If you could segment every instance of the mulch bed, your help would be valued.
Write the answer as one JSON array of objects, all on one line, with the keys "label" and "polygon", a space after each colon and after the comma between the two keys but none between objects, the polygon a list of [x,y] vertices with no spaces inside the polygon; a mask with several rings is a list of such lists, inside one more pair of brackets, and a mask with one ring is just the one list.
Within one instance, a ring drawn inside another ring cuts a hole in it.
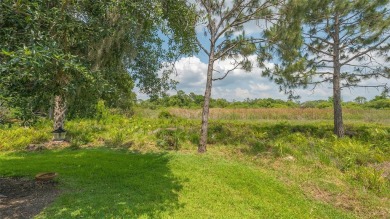
[{"label": "mulch bed", "polygon": [[59,191],[56,187],[57,183],[53,181],[45,182],[37,182],[34,180],[23,178],[0,178],[0,219],[21,218],[32,218],[36,215],[40,213],[46,206],[53,202],[58,195]]}]

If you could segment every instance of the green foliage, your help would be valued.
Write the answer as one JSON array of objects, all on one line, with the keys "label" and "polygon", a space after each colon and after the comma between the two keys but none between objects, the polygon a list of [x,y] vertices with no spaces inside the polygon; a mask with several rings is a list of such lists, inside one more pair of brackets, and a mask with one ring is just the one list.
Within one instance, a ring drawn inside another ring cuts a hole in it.
[{"label": "green foliage", "polygon": [[172,114],[167,111],[161,111],[158,116],[158,118],[163,119],[170,119],[174,117]]},{"label": "green foliage", "polygon": [[[60,95],[65,97],[68,107],[68,114],[71,118],[88,116],[92,117],[96,112],[94,107],[98,100],[103,99],[108,106],[127,110],[131,108],[135,99],[135,94],[131,91],[136,80],[142,91],[152,94],[165,90],[170,86],[168,69],[162,78],[158,78],[157,72],[162,68],[163,63],[168,63],[175,59],[182,54],[189,54],[195,50],[194,41],[195,32],[193,26],[195,21],[194,14],[185,1],[179,0],[165,1],[126,1],[119,4],[115,1],[60,1],[56,2],[44,0],[34,1],[20,1],[6,0],[0,2],[0,75],[2,79],[0,83],[0,93],[6,97],[11,107],[18,108],[21,118],[26,121],[34,120],[36,115],[48,112],[54,95]],[[189,28],[184,30],[180,27],[184,22]],[[169,40],[165,43],[160,35],[165,35]]]},{"label": "green foliage", "polygon": [[30,144],[38,144],[46,142],[52,139],[52,135],[50,131],[50,126],[48,126],[48,123],[44,123],[44,125],[40,125],[33,127],[20,127],[14,126],[10,128],[0,128],[0,151],[8,150],[12,151],[13,150],[22,150],[26,148]]},{"label": "green foliage", "polygon": [[181,148],[181,144],[184,139],[186,134],[183,130],[174,128],[175,129],[171,129],[167,128],[165,129],[159,130],[156,134],[156,145],[161,148],[167,150],[178,150]]},{"label": "green foliage", "polygon": [[117,130],[117,131],[113,133],[111,131],[111,138],[105,140],[105,145],[109,147],[121,147],[123,145],[125,138],[125,137],[122,130]]},{"label": "green foliage", "polygon": [[333,149],[335,154],[340,160],[340,168],[343,170],[356,166],[362,165],[366,165],[369,163],[373,163],[378,161],[373,157],[373,156],[375,152],[376,151],[372,150],[370,145],[359,143],[361,142],[351,140],[349,139],[342,139],[344,140],[336,141],[333,145]]},{"label": "green foliage", "polygon": [[[193,93],[187,94],[183,91],[179,90],[176,95],[168,96],[170,95],[164,95],[161,97],[157,97],[146,100],[140,100],[138,105],[144,108],[155,109],[162,107],[169,107],[192,108],[200,108],[203,104],[204,99],[203,95],[197,95]],[[234,101],[232,102],[222,98],[215,99],[211,98],[210,101],[210,107],[213,108],[292,108],[297,107],[300,105],[291,101],[285,101],[278,99],[267,98],[263,99],[247,99],[243,101]]]},{"label": "green foliage", "polygon": [[5,101],[3,97],[0,94],[0,125],[5,123],[12,117],[12,113],[10,108],[7,106]]},{"label": "green foliage", "polygon": [[100,101],[97,103],[96,110],[96,117],[97,121],[101,121],[102,120],[107,119],[110,113],[108,108],[105,105],[104,101]]},{"label": "green foliage", "polygon": [[390,109],[390,99],[381,99],[375,100],[375,99],[370,101],[363,105],[368,108],[383,109]]},{"label": "green foliage", "polygon": [[[242,101],[231,101],[221,98],[216,99],[210,98],[210,108],[249,108],[251,109],[262,108],[312,108],[325,109],[333,107],[333,101],[331,97],[329,100],[316,100],[299,103],[288,100],[286,101],[278,99],[268,98],[260,99],[246,99]],[[193,93],[187,94],[180,90],[174,95],[164,95],[160,97],[151,98],[146,100],[139,100],[137,105],[143,108],[154,109],[168,107],[191,108],[201,108],[204,99],[203,95],[197,95]],[[376,109],[390,109],[390,99],[386,98],[377,98],[359,103],[353,102],[343,102],[342,104],[345,109],[363,109],[367,108]]]},{"label": "green foliage", "polygon": [[354,1],[346,0],[331,1],[325,0],[289,0],[279,9],[280,16],[276,25],[272,26],[265,34],[272,43],[266,48],[260,51],[259,62],[272,60],[277,65],[263,71],[263,75],[268,77],[281,87],[279,88],[289,94],[291,98],[298,98],[294,94],[294,89],[301,87],[306,88],[311,85],[314,90],[320,84],[329,84],[333,85],[334,129],[334,133],[339,137],[344,137],[344,131],[341,100],[341,88],[358,87],[382,87],[388,92],[387,84],[378,81],[378,85],[364,85],[364,81],[373,78],[390,79],[390,74],[388,62],[389,57],[390,21],[389,0],[373,0],[369,1],[363,0]]},{"label": "green foliage", "polygon": [[208,129],[208,143],[211,144],[217,144],[215,143],[222,144],[228,144],[230,139],[230,135],[231,137],[232,135],[231,131],[227,125],[219,124],[210,124],[209,128]]},{"label": "green foliage", "polygon": [[[273,42],[268,51],[275,56],[270,56],[265,49],[259,59],[271,59],[277,56],[282,60],[273,70],[269,69],[264,74],[272,79],[284,89],[294,88],[301,86],[316,85],[322,83],[331,83],[338,69],[342,87],[351,87],[360,85],[362,81],[375,77],[389,78],[388,66],[385,61],[379,61],[380,58],[386,59],[389,57],[387,41],[389,37],[388,33],[390,26],[390,15],[387,9],[389,0],[357,1],[342,0],[338,1],[324,1],[320,0],[306,1],[291,0],[280,9],[281,16],[277,23],[266,34]],[[386,88],[384,84],[377,85]],[[368,53],[375,53],[374,57]],[[332,69],[337,63],[337,68]]]},{"label": "green foliage", "polygon": [[325,108],[329,108],[333,107],[333,103],[329,101],[325,100],[316,100],[314,101],[307,101],[301,104],[302,107],[307,108],[321,108],[319,109]]}]

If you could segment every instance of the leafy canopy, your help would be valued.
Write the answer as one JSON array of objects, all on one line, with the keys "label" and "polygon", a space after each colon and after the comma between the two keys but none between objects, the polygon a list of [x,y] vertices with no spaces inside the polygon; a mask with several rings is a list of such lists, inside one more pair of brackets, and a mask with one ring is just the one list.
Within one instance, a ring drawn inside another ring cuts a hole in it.
[{"label": "leafy canopy", "polygon": [[[270,53],[278,58],[275,69],[269,69],[264,74],[274,80],[283,88],[293,88],[300,86],[316,85],[322,83],[332,83],[336,64],[341,69],[341,88],[363,86],[362,82],[371,78],[390,78],[389,64],[390,34],[390,21],[389,0],[290,0],[280,11],[281,18],[277,25],[273,26],[266,34],[269,39],[275,43],[272,48],[268,48],[271,53],[262,52],[261,60],[273,59]],[[386,83],[380,83],[374,86],[386,87]]]},{"label": "leafy canopy", "polygon": [[[23,110],[22,114],[28,117],[39,111],[49,108],[54,95],[62,95],[67,100],[70,114],[74,116],[93,113],[95,103],[101,98],[106,100],[110,106],[127,108],[131,106],[135,97],[132,91],[134,80],[145,93],[156,93],[169,86],[167,78],[159,79],[157,73],[162,66],[162,62],[169,62],[175,58],[173,54],[189,54],[194,50],[193,39],[194,33],[191,28],[183,29],[183,25],[192,26],[194,16],[184,0],[136,1],[119,1],[115,0],[93,1],[89,0],[69,1],[51,1],[47,0],[27,1],[3,0],[0,4],[0,75],[2,79],[0,83],[0,90],[4,97],[10,98],[10,104]],[[166,44],[160,37],[165,35],[169,39]]]}]

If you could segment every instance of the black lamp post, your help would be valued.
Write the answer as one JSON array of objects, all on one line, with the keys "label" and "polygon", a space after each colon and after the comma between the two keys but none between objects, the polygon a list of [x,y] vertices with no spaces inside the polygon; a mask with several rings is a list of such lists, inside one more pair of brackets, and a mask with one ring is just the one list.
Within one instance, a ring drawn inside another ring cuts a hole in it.
[{"label": "black lamp post", "polygon": [[61,127],[57,129],[52,132],[53,134],[53,141],[64,141],[65,139],[66,134],[66,130],[65,130]]}]

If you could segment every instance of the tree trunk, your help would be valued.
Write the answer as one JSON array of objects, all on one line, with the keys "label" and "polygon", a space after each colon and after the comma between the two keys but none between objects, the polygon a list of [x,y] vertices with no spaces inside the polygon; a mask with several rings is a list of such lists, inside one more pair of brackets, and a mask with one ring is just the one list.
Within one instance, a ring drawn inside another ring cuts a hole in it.
[{"label": "tree trunk", "polygon": [[64,129],[65,116],[66,108],[66,104],[64,98],[61,96],[55,96],[54,101],[55,101],[54,112],[54,130],[63,129]]},{"label": "tree trunk", "polygon": [[338,14],[336,14],[335,19],[334,46],[333,44],[334,53],[333,62],[334,62],[333,85],[333,96],[334,118],[334,134],[335,134],[340,138],[344,136],[344,129],[342,113],[341,98],[340,75],[341,71],[340,58],[340,45],[339,40],[340,42],[339,36],[340,32],[339,31],[339,21]]},{"label": "tree trunk", "polygon": [[344,135],[344,129],[342,111],[341,98],[340,79],[340,70],[335,70],[335,72],[333,78],[333,95],[334,115],[334,134],[335,134],[339,137],[343,137]]},{"label": "tree trunk", "polygon": [[211,95],[212,83],[213,68],[214,62],[214,53],[212,48],[209,58],[209,61],[207,73],[207,77],[206,88],[204,98],[204,102],[202,116],[201,136],[200,141],[198,148],[198,153],[203,153],[207,151],[206,147],[207,143],[208,131],[208,125],[209,107]]}]

